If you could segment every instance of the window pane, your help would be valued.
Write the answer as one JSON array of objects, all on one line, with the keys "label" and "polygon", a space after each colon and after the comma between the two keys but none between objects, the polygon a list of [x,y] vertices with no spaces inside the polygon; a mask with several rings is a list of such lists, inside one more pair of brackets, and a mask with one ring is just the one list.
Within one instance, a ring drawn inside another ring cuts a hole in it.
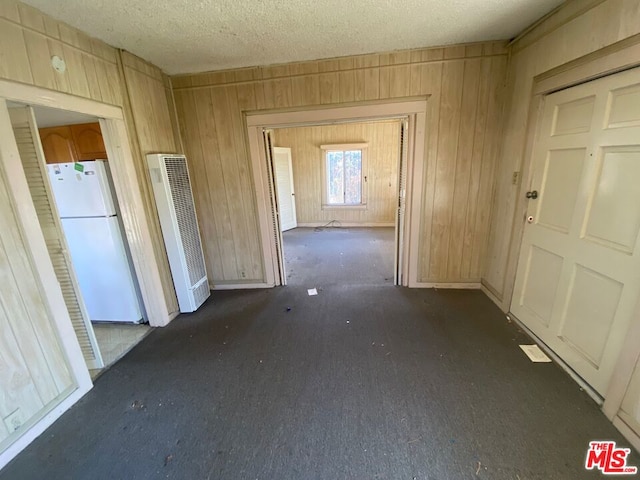
[{"label": "window pane", "polygon": [[343,152],[333,151],[329,151],[327,154],[327,182],[328,204],[342,204],[344,201],[344,190],[343,192],[344,183]]},{"label": "window pane", "polygon": [[361,204],[362,180],[362,153],[359,149],[352,151],[344,151],[345,198],[344,202],[347,204]]}]

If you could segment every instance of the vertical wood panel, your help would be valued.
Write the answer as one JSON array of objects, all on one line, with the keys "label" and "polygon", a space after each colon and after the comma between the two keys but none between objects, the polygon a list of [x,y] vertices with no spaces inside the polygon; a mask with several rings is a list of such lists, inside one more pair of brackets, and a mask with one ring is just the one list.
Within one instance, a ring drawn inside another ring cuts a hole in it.
[{"label": "vertical wood panel", "polygon": [[[498,130],[506,53],[501,42],[486,44],[464,45],[306,62],[256,69],[250,74],[244,70],[178,76],[173,78],[181,125],[188,154],[201,172],[216,164],[224,181],[211,181],[195,188],[209,188],[208,196],[198,192],[199,211],[226,208],[232,230],[223,232],[215,214],[200,220],[211,225],[202,236],[217,248],[225,263],[231,258],[240,263],[234,275],[211,258],[207,260],[209,268],[221,272],[213,277],[216,282],[236,283],[247,279],[240,274],[250,270],[260,253],[255,213],[252,182],[243,180],[250,167],[241,111],[347,103],[423,95],[428,96],[427,137],[421,232],[419,282],[478,282],[486,247],[487,225],[491,207],[492,176],[499,143]],[[372,216],[374,199],[366,211],[320,211],[320,215],[305,212],[319,212],[322,170],[311,154],[297,159],[294,152],[294,175],[299,223],[325,221],[376,222],[370,218],[394,218]],[[353,141],[364,133],[361,126],[343,125],[334,128],[341,133],[331,137],[327,132],[308,127],[296,129],[296,134],[286,129],[276,131],[274,137],[278,145],[304,151],[304,145]],[[190,100],[190,95],[198,97],[208,91],[214,98],[212,111],[204,112]],[[199,122],[218,135],[219,152],[210,152],[206,132],[199,133]],[[390,132],[372,136],[372,142],[391,137]],[[309,172],[308,176],[296,175],[296,169]],[[199,120],[193,120],[195,109]]]},{"label": "vertical wood panel", "polygon": [[464,78],[463,83],[457,156],[454,183],[454,190],[451,217],[451,231],[449,242],[447,269],[447,278],[453,279],[462,277],[462,268],[461,264],[464,248],[465,230],[468,226],[466,222],[469,207],[468,200],[471,181],[471,174],[474,133],[478,103],[478,93],[481,59],[471,59],[464,62]]},{"label": "vertical wood panel", "polygon": [[24,37],[30,66],[33,77],[34,84],[45,88],[56,89],[55,71],[51,68],[50,61],[51,56],[48,43],[46,37],[32,31],[24,30]]},{"label": "vertical wood panel", "polygon": [[320,104],[328,104],[339,103],[340,94],[339,85],[339,74],[335,73],[319,74],[320,100]]},{"label": "vertical wood panel", "polygon": [[465,67],[464,62],[448,62],[443,65],[443,77],[440,108],[440,120],[438,140],[438,152],[435,171],[434,198],[429,273],[430,278],[447,279],[447,269],[449,242],[451,231],[451,218],[453,207],[453,199],[455,184],[455,176],[459,135],[459,129],[461,114],[462,91]]},{"label": "vertical wood panel", "polygon": [[473,148],[471,154],[471,181],[468,196],[462,253],[461,258],[461,275],[465,278],[479,278],[481,274],[477,269],[472,270],[473,249],[481,234],[478,229],[488,227],[477,223],[478,204],[482,206],[479,200],[479,193],[483,172],[486,178],[486,168],[483,168],[482,159],[487,157],[483,156],[487,125],[487,112],[491,87],[491,70],[492,62],[490,58],[483,58],[482,60],[478,90],[477,107],[473,137]]},{"label": "vertical wood panel", "polygon": [[234,87],[215,87],[211,92],[213,103],[213,111],[219,149],[221,170],[224,181],[225,203],[228,207],[233,243],[233,257],[236,263],[237,273],[236,279],[244,281],[250,279],[251,269],[250,233],[247,232],[247,218],[250,218],[247,209],[252,207],[251,202],[251,196],[246,194],[243,186],[236,154],[236,148],[233,125],[230,120],[231,116],[229,98]]},{"label": "vertical wood panel", "polygon": [[29,63],[29,59],[23,35],[23,29],[0,18],[0,47],[2,50],[0,65],[0,77],[26,83],[32,83],[33,79]]},{"label": "vertical wood panel", "polygon": [[[257,224],[255,205],[256,200],[253,191],[253,179],[250,167],[244,160],[246,156],[245,132],[243,118],[241,112],[245,109],[253,109],[254,103],[250,91],[244,88],[232,87],[226,91],[230,114],[229,121],[233,138],[233,149],[236,157],[238,188],[237,192],[243,207],[244,233],[247,243],[247,247],[242,254],[242,265],[240,274],[243,279],[257,280],[261,279],[263,272],[262,256],[260,252],[260,243],[258,237],[254,234]],[[284,82],[283,87],[288,91],[287,96],[290,97],[290,82]]]},{"label": "vertical wood panel", "polygon": [[[2,390],[0,397],[0,414],[3,419],[12,414],[16,417],[16,428],[28,421],[57,399],[60,394],[72,386],[73,381],[52,322],[47,305],[42,295],[41,284],[35,272],[8,194],[4,169],[0,173],[0,285],[0,363],[4,366],[0,370],[0,383]],[[0,432],[0,448],[6,447]],[[10,441],[12,437],[8,436],[5,440]]]},{"label": "vertical wood panel", "polygon": [[420,244],[420,274],[418,278],[424,281],[430,278],[429,268],[430,264],[433,215],[433,211],[435,195],[435,171],[438,155],[438,149],[440,110],[440,102],[442,82],[443,63],[438,63],[422,65],[421,70],[421,86],[422,94],[428,95],[429,114],[427,120],[426,165],[424,169],[424,189],[423,196],[421,237],[423,240]]},{"label": "vertical wood panel", "polygon": [[[40,290],[39,277],[30,263],[31,257],[21,236],[7,193],[5,180],[0,172],[0,306],[0,400],[0,416],[2,420],[12,413],[20,424],[37,418],[42,407],[50,407],[53,400],[61,395],[63,390],[72,388],[72,379],[54,327]],[[2,0],[0,6],[0,78],[67,93],[123,107],[125,102],[116,49],[86,35],[30,7],[12,0]],[[147,132],[155,148],[166,148],[165,138],[174,138],[173,128],[162,123],[167,114],[159,102],[166,101],[165,89],[153,89],[145,98],[152,104],[143,114],[154,126]],[[0,452],[17,436],[0,420]],[[59,55],[66,63],[68,69],[62,74],[55,71],[51,64],[51,55]],[[175,294],[165,292],[167,308],[177,310]],[[144,159],[139,151],[133,158],[139,173],[145,168]],[[138,143],[132,121],[128,121],[129,135],[132,143]],[[147,221],[154,219],[153,210],[146,206]],[[153,233],[155,244],[162,244],[162,239],[157,231]],[[145,69],[148,73],[160,71],[146,64]],[[147,92],[151,83],[146,81],[140,85]],[[171,279],[165,257],[164,263],[171,288]]]},{"label": "vertical wood panel", "polygon": [[504,99],[503,94],[504,86],[501,80],[505,75],[507,63],[504,57],[493,57],[491,61],[492,79],[487,114],[487,125],[495,134],[485,137],[483,156],[492,160],[482,172],[478,195],[478,205],[486,205],[490,207],[485,209],[477,208],[476,229],[480,232],[479,239],[473,244],[472,255],[472,273],[476,272],[479,276],[483,275],[485,265],[487,248],[490,236],[490,224],[492,213],[491,205],[495,187],[495,173],[502,141],[502,119]]},{"label": "vertical wood panel", "polygon": [[508,103],[505,114],[503,142],[495,172],[495,197],[493,201],[489,242],[483,274],[483,281],[501,303],[503,310],[509,307],[522,226],[521,219],[515,214],[519,185],[512,185],[512,172],[526,173],[521,170],[524,153],[532,85],[535,76],[640,33],[640,11],[637,0],[605,0],[588,2],[567,2],[557,12],[514,43],[511,49],[509,72],[509,90]]},{"label": "vertical wood panel", "polygon": [[[179,96],[183,97],[177,103],[181,109],[186,109],[190,112],[189,125],[185,131],[185,141],[188,146],[187,155],[196,193],[196,205],[200,220],[207,217],[213,221],[199,221],[203,238],[210,238],[214,236],[221,238],[222,242],[204,242],[205,258],[208,264],[208,275],[213,283],[221,279],[236,278],[238,274],[235,258],[230,255],[223,255],[223,252],[233,251],[233,237],[225,193],[224,180],[220,159],[211,95],[208,90],[193,92],[184,92]],[[191,135],[197,135],[201,142],[191,141]]]},{"label": "vertical wood panel", "polygon": [[[370,122],[353,124],[276,129],[273,134],[274,146],[288,147],[292,149],[292,163],[296,201],[297,218],[298,224],[313,223],[327,223],[333,220],[354,223],[381,224],[392,224],[395,220],[395,210],[399,145],[399,120],[379,122]],[[338,209],[322,210],[322,200],[324,157],[320,144],[368,143],[366,177],[367,210],[357,209]]]},{"label": "vertical wood panel", "polygon": [[152,236],[154,255],[160,268],[163,292],[170,313],[177,311],[178,306],[170,270],[168,263],[148,169],[146,165],[146,153],[180,153],[176,144],[174,132],[162,74],[157,68],[126,52],[122,52],[120,59],[123,80],[126,84],[127,100],[124,107],[134,123],[137,142],[132,147],[135,159],[135,164],[145,209],[149,213],[147,221]]}]

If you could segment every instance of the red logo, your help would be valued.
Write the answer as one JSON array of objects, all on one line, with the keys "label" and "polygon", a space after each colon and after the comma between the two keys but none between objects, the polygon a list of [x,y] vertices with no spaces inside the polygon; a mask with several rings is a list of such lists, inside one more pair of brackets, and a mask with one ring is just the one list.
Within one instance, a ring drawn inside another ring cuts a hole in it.
[{"label": "red logo", "polygon": [[584,468],[588,470],[599,469],[604,475],[616,475],[625,474],[632,475],[638,473],[638,468],[634,466],[626,466],[627,458],[630,453],[630,448],[616,448],[615,442],[611,441],[590,441]]}]

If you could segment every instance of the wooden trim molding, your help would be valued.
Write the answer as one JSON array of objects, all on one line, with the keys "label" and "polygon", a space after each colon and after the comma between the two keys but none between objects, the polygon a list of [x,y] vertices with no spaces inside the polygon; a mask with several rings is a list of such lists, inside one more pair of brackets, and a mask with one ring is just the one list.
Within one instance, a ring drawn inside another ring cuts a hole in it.
[{"label": "wooden trim molding", "polygon": [[426,119],[428,104],[426,99],[412,101],[395,101],[368,103],[347,106],[279,112],[246,114],[249,143],[263,256],[264,282],[267,286],[279,285],[280,273],[277,260],[279,256],[271,210],[272,200],[269,193],[268,174],[268,164],[263,147],[262,132],[267,129],[286,126],[316,125],[323,122],[350,121],[361,121],[387,118],[408,117],[410,126],[410,145],[407,164],[406,212],[404,229],[407,233],[404,237],[403,255],[408,268],[404,270],[403,285],[413,287],[418,285],[417,279],[419,266],[420,221],[419,217],[423,191],[423,166],[425,161]]},{"label": "wooden trim molding", "polygon": [[523,149],[522,162],[518,170],[521,174],[521,180],[516,198],[517,204],[514,210],[514,218],[504,283],[504,293],[498,304],[503,311],[508,311],[511,303],[517,270],[517,263],[524,230],[526,207],[526,203],[524,194],[530,186],[532,171],[532,152],[545,95],[601,77],[640,65],[640,35],[635,35],[624,40],[545,72],[535,77],[532,87],[527,128],[527,135]]},{"label": "wooden trim molding", "polygon": [[346,143],[344,144],[336,144],[320,145],[320,149],[325,150],[337,151],[350,150],[359,150],[368,148],[369,144],[367,143]]},{"label": "wooden trim molding", "polygon": [[351,222],[334,221],[330,222],[314,222],[298,223],[298,228],[325,228],[329,229],[334,228],[364,228],[395,227],[395,223],[365,222]]},{"label": "wooden trim molding", "polygon": [[54,270],[31,196],[20,158],[5,100],[0,96],[0,175],[4,180],[20,230],[25,246],[31,257],[31,263],[40,282],[37,287],[45,303],[54,328],[57,333],[73,382],[72,389],[63,400],[41,418],[36,418],[32,426],[8,448],[0,454],[0,469],[23,449],[78,399],[92,388],[92,384],[83,355],[72,325],[59,283]]},{"label": "wooden trim molding", "polygon": [[602,77],[640,66],[640,34],[637,34],[550,70],[542,73],[534,77],[533,94],[548,94]]},{"label": "wooden trim molding", "polygon": [[0,79],[0,97],[17,102],[33,105],[37,105],[66,110],[102,118],[123,119],[123,113],[121,108],[116,106],[110,105],[93,100],[29,85],[17,83],[12,81]]},{"label": "wooden trim molding", "polygon": [[513,53],[520,51],[547,35],[558,29],[607,0],[579,0],[577,1],[567,1],[541,18],[515,37],[509,44]]},{"label": "wooden trim molding", "polygon": [[620,417],[615,416],[612,421],[613,424],[631,444],[637,451],[640,451],[640,435],[632,430]]},{"label": "wooden trim molding", "polygon": [[481,284],[478,280],[478,282],[417,282],[412,286],[415,288],[453,289],[454,290],[458,289],[463,290],[467,289],[480,290],[481,288]]},{"label": "wooden trim molding", "polygon": [[[504,298],[497,299],[489,286],[483,284],[483,291],[505,311],[509,309],[512,300],[520,248],[524,232],[526,205],[524,192],[529,189],[532,176],[532,155],[536,134],[539,127],[542,108],[544,104],[545,95],[602,77],[640,66],[640,35],[635,35],[543,73],[535,77],[532,87],[526,140],[520,168],[522,178],[517,195],[518,202],[514,211],[514,219],[505,281]],[[640,302],[638,303],[628,335],[617,362],[616,369],[606,393],[602,411],[630,441],[638,441],[638,434],[631,434],[631,430],[617,415],[633,373],[633,369],[640,358],[640,344],[636,341],[640,333]],[[598,403],[602,403],[602,399],[597,395],[563,362],[559,361],[565,370],[581,384]]]}]

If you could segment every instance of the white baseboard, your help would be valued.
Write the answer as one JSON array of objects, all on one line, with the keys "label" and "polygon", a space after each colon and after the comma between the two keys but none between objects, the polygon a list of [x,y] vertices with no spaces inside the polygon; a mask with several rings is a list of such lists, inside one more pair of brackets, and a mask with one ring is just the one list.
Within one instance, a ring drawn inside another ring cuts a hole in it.
[{"label": "white baseboard", "polygon": [[639,453],[640,451],[640,435],[630,428],[627,423],[618,416],[613,417],[613,424],[631,444]]},{"label": "white baseboard", "polygon": [[411,288],[424,288],[457,289],[480,289],[481,287],[480,282],[417,282],[408,286]]},{"label": "white baseboard", "polygon": [[215,290],[226,290],[249,289],[257,289],[272,288],[275,286],[265,283],[236,283],[234,284],[231,283],[227,284],[223,284],[209,285],[210,290],[214,291]]},{"label": "white baseboard", "polygon": [[395,223],[389,223],[381,222],[383,223],[373,222],[344,222],[336,220],[329,224],[329,222],[312,222],[298,223],[297,227],[306,228],[310,228],[327,227],[325,228],[347,227],[351,228],[356,227],[395,227]]},{"label": "white baseboard", "polygon": [[490,300],[498,306],[503,313],[507,313],[509,310],[508,306],[505,306],[503,301],[495,294],[491,288],[487,286],[484,282],[481,282],[480,288]]},{"label": "white baseboard", "polygon": [[572,378],[599,406],[603,405],[603,397],[598,393],[581,377],[560,357],[550,348],[532,331],[521,321],[511,313],[506,314],[509,319],[516,323],[526,334],[530,336],[539,347]]},{"label": "white baseboard", "polygon": [[75,403],[91,389],[93,385],[91,384],[85,387],[78,387],[59,403],[46,413],[10,445],[5,450],[0,453],[0,470],[7,464],[50,426],[65,412],[71,408]]}]

